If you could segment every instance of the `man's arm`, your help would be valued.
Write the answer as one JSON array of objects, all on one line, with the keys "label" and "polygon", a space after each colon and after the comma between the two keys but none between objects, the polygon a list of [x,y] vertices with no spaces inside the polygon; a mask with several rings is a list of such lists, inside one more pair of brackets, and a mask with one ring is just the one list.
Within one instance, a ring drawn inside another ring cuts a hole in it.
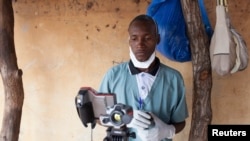
[{"label": "man's arm", "polygon": [[182,131],[184,128],[186,124],[186,123],[184,120],[183,122],[175,123],[171,124],[174,125],[175,129],[175,132],[176,134]]}]

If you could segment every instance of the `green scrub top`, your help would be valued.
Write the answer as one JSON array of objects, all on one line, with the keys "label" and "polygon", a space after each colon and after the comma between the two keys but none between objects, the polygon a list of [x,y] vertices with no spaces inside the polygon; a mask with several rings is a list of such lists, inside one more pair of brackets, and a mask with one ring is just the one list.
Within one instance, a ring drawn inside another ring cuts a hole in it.
[{"label": "green scrub top", "polygon": [[[151,112],[158,117],[163,121],[168,124],[185,121],[184,120],[188,117],[188,113],[185,95],[185,88],[183,79],[181,74],[176,70],[165,65],[161,63],[160,64],[155,80],[148,95],[142,103],[140,101],[139,92],[137,84],[136,76],[131,74],[129,67],[128,62],[124,62],[108,70],[103,79],[99,88],[99,92],[104,93],[112,93],[116,94],[117,103],[125,104],[131,106],[135,109],[139,110],[140,104],[141,104],[142,110],[146,111]],[[138,138],[134,139],[130,138],[130,141],[141,141]],[[172,141],[167,139],[163,141]],[[135,132],[137,130],[130,130]]]}]

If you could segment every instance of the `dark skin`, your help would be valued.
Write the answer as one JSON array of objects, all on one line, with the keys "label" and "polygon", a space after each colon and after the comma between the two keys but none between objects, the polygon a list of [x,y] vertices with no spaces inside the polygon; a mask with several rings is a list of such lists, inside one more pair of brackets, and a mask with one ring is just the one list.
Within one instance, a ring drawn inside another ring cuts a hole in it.
[{"label": "dark skin", "polygon": [[[160,37],[156,30],[155,24],[151,22],[135,21],[130,25],[129,29],[128,27],[129,37],[129,44],[137,60],[142,62],[147,61],[152,54],[153,53],[155,52],[156,46],[160,41]],[[185,124],[185,119],[184,121],[176,123],[172,123],[173,126],[174,124],[176,131],[176,133],[178,133],[184,129],[186,122]],[[147,72],[155,65],[155,61],[149,66],[150,67],[145,69],[141,68],[136,68],[143,72]]]}]

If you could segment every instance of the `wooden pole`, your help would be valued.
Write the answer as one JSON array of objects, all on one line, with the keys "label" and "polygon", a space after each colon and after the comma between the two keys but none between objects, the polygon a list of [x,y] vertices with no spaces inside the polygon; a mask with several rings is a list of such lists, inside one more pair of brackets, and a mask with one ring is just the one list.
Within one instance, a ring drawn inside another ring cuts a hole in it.
[{"label": "wooden pole", "polygon": [[13,9],[11,0],[0,0],[0,72],[2,77],[5,95],[4,111],[3,116],[2,127],[0,135],[0,141],[18,141],[20,126],[24,96],[24,93],[22,79],[22,70],[18,69],[14,41],[14,20]]},{"label": "wooden pole", "polygon": [[193,99],[192,112],[191,127],[189,137],[189,141],[207,141],[207,125],[211,123],[212,117],[211,100],[212,78],[211,63],[209,55],[209,50],[210,42],[205,30],[204,26],[202,22],[200,11],[198,3],[198,0],[181,0],[182,4],[182,8],[187,26],[187,31],[190,43],[191,51],[192,55],[193,75]]}]

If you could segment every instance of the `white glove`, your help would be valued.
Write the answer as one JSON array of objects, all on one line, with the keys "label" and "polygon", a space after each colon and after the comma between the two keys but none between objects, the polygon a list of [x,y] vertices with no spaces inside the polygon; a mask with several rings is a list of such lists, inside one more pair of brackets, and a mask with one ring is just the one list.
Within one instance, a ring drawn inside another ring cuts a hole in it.
[{"label": "white glove", "polygon": [[151,115],[146,113],[147,112],[137,110],[133,110],[133,117],[132,121],[128,124],[127,123],[127,127],[132,128],[134,128],[138,130],[144,130],[145,128],[149,128],[149,127],[151,123]]},{"label": "white glove", "polygon": [[151,113],[151,115],[155,123],[155,126],[151,128],[147,129],[149,130],[142,130],[137,132],[139,133],[137,133],[143,141],[159,141],[165,138],[172,139],[174,137],[175,133],[175,127],[172,125],[167,124],[160,120],[158,117]]}]

